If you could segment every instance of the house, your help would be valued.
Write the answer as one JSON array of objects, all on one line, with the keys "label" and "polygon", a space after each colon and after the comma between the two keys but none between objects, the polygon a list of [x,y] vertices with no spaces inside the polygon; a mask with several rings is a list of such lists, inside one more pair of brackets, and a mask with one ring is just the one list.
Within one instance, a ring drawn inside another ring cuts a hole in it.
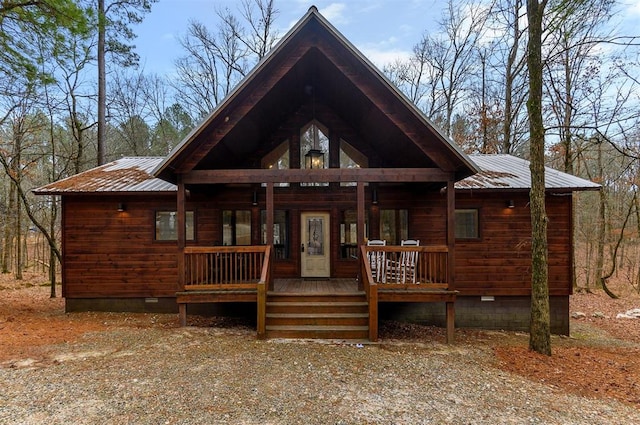
[{"label": "house", "polygon": [[[196,309],[231,306],[255,312],[258,336],[354,338],[377,339],[378,319],[389,317],[446,325],[449,339],[453,338],[454,316],[457,326],[523,330],[529,327],[530,285],[530,216],[528,206],[530,179],[528,162],[509,155],[468,156],[446,137],[313,7],[238,86],[236,89],[165,158],[124,158],[37,189],[36,194],[62,196],[63,293],[68,311],[88,310],[179,311],[182,323]],[[567,334],[572,277],[572,192],[598,189],[599,185],[547,168],[547,211],[549,218],[549,282],[553,332]],[[386,246],[367,246],[367,240],[385,240]],[[419,240],[419,246],[400,246],[406,239]]]}]

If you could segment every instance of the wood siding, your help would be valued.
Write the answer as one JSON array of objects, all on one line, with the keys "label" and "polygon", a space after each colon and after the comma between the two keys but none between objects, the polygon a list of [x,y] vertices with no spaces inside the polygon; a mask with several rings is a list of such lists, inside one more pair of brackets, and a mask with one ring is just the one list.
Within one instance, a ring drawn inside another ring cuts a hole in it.
[{"label": "wood siding", "polygon": [[[176,210],[176,195],[129,195],[125,196],[64,196],[64,233],[64,296],[72,298],[174,297],[177,289],[177,242],[155,241],[155,210]],[[530,286],[530,224],[527,193],[473,193],[459,192],[456,197],[456,208],[475,208],[479,209],[480,237],[476,240],[455,241],[455,287],[462,296],[489,295],[528,295]],[[335,278],[354,278],[357,274],[357,260],[339,258],[340,221],[341,211],[356,209],[356,187],[294,188],[276,188],[274,198],[275,210],[289,210],[290,258],[273,260],[273,277],[278,278],[296,278],[300,272],[300,213],[304,211],[325,211],[331,213],[331,275]],[[447,245],[446,194],[418,185],[378,187],[378,206],[370,203],[370,189],[366,188],[366,204],[371,236],[376,236],[380,209],[409,209],[409,238],[419,239],[422,245]],[[222,209],[242,209],[252,211],[254,225],[260,222],[260,211],[265,208],[264,188],[258,188],[258,206],[252,206],[252,187],[225,188],[218,186],[206,193],[190,193],[186,209],[196,211],[196,240],[187,242],[188,246],[220,246],[222,239]],[[550,291],[551,295],[567,295],[571,293],[571,196],[547,196],[547,211],[549,218],[549,269]],[[260,230],[252,229],[252,245],[260,244]],[[125,212],[117,212],[118,202],[124,202]],[[508,199],[514,199],[516,208],[507,208]]]}]

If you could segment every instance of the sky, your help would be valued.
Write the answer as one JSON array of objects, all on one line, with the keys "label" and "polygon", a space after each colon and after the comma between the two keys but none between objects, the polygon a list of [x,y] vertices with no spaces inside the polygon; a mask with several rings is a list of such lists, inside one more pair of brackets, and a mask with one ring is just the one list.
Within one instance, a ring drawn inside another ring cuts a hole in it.
[{"label": "sky", "polygon": [[[279,11],[276,21],[279,35],[284,35],[314,4],[326,19],[380,69],[397,58],[408,58],[413,47],[425,33],[438,31],[438,22],[445,12],[447,1],[441,0],[275,0],[276,7]],[[240,0],[160,0],[152,6],[152,10],[134,30],[138,36],[134,42],[141,59],[140,63],[146,73],[152,73],[167,77],[173,73],[175,60],[185,54],[178,41],[185,34],[190,21],[195,20],[205,24],[211,31],[215,31],[216,8],[228,8],[239,17]],[[640,34],[637,23],[640,18],[640,0],[621,0],[616,20],[620,26],[620,32],[630,35]]]},{"label": "sky", "polygon": [[[426,30],[435,28],[446,4],[445,0],[352,0],[341,2],[332,1],[276,0],[276,7],[279,11],[276,23],[279,35],[284,35],[296,22],[306,14],[310,6],[315,5],[323,16],[370,60],[377,66],[381,67],[399,57],[407,57]],[[239,0],[160,0],[152,6],[152,10],[134,30],[138,35],[134,43],[141,58],[140,64],[144,67],[145,72],[161,75],[170,75],[174,68],[174,61],[184,53],[177,39],[185,35],[190,20],[196,20],[206,25],[211,31],[215,30],[215,11],[217,7],[227,7],[239,17]]]}]

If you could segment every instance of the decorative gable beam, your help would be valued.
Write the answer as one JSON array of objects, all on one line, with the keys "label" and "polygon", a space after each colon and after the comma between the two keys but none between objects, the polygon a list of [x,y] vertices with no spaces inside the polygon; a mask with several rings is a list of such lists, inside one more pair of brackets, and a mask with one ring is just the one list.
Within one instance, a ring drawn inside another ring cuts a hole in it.
[{"label": "decorative gable beam", "polygon": [[240,184],[251,183],[321,183],[356,182],[402,183],[413,182],[446,182],[454,179],[454,174],[435,168],[353,168],[345,169],[332,168],[319,170],[297,169],[274,170],[264,169],[240,170],[194,170],[182,175],[184,184],[217,184],[236,183]]}]

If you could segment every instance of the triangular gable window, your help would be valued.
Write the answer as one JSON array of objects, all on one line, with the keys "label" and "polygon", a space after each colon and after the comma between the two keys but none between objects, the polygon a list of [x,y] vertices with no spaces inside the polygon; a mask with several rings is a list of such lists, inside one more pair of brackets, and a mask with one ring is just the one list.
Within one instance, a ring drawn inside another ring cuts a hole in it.
[{"label": "triangular gable window", "polygon": [[[290,141],[286,140],[279,145],[262,159],[261,164],[262,168],[273,169],[290,169],[290,153],[289,142]],[[275,186],[280,187],[288,187],[290,183],[276,183]]]}]

